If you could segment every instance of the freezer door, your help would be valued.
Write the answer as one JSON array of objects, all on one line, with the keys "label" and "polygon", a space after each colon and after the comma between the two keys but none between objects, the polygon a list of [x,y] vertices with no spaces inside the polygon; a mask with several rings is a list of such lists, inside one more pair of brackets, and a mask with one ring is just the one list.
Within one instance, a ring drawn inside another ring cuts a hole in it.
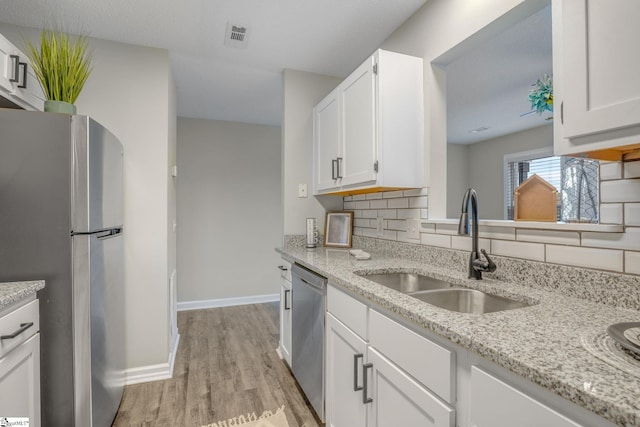
[{"label": "freezer door", "polygon": [[125,353],[124,301],[123,234],[111,234],[111,230],[100,233],[77,235],[73,236],[74,272],[74,346],[75,426],[107,427],[111,426],[121,400],[124,384]]},{"label": "freezer door", "polygon": [[123,149],[121,144],[115,136],[94,120],[85,116],[72,116],[73,169],[72,214],[72,231],[77,232],[95,231],[123,224]]}]

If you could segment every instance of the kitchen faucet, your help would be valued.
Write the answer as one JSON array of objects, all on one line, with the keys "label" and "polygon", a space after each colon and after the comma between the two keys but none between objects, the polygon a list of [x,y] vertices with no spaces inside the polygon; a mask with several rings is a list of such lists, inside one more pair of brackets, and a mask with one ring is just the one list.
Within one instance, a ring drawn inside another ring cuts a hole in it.
[{"label": "kitchen faucet", "polygon": [[481,281],[483,271],[494,272],[497,266],[490,258],[484,249],[480,250],[486,259],[486,261],[481,258],[478,253],[478,246],[479,242],[478,231],[478,197],[476,192],[473,188],[469,188],[465,193],[463,199],[460,220],[458,230],[458,235],[469,235],[469,217],[468,212],[469,202],[471,203],[472,223],[471,235],[472,239],[472,251],[470,256],[468,272],[468,278],[474,278]]}]

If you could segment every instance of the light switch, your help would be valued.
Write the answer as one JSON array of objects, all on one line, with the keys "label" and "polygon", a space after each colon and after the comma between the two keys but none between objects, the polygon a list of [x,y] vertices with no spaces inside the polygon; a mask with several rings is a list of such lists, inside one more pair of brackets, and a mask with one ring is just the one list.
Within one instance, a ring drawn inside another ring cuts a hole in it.
[{"label": "light switch", "polygon": [[301,183],[303,184],[299,184],[298,189],[298,197],[301,198],[306,198],[307,196],[307,184],[305,183]]}]

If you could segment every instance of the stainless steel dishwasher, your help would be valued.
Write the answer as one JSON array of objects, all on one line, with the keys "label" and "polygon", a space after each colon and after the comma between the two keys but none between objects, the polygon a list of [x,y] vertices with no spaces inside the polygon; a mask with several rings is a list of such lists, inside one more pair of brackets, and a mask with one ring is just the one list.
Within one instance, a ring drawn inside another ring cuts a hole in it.
[{"label": "stainless steel dishwasher", "polygon": [[321,420],[325,419],[324,406],[325,397],[324,374],[325,305],[327,279],[295,263],[291,269],[292,275],[292,371],[300,386]]}]

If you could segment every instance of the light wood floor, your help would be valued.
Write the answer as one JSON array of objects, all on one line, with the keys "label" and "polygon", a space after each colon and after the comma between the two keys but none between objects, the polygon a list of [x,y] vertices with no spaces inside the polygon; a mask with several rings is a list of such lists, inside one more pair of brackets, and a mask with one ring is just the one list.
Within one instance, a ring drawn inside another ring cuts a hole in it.
[{"label": "light wood floor", "polygon": [[147,426],[198,427],[253,412],[259,415],[265,410],[274,410],[283,405],[290,427],[316,427],[320,425],[306,402],[289,369],[276,353],[279,333],[278,303],[261,304],[178,312],[178,323],[180,341],[172,379],[128,386],[124,390],[123,398],[113,426]]}]

